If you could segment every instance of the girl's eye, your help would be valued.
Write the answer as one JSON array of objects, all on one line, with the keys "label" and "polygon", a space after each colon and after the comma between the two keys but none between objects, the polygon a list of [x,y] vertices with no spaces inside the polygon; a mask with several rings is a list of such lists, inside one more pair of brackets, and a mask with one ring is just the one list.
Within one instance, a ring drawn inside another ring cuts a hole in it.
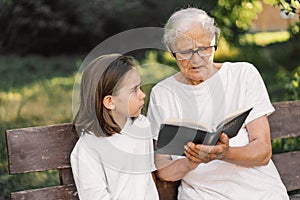
[{"label": "girl's eye", "polygon": [[136,93],[139,89],[139,87],[134,87],[136,88],[133,88],[132,92]]}]

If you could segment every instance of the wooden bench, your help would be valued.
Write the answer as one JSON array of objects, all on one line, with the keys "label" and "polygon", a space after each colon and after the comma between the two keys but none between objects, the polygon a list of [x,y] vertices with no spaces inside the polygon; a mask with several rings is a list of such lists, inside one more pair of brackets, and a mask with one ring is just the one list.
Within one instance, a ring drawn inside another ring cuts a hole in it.
[{"label": "wooden bench", "polygon": [[[72,124],[60,124],[56,125],[25,128],[10,130],[6,130],[7,149],[8,155],[9,173],[11,174],[50,170],[51,169],[58,169],[61,185],[51,187],[15,192],[11,193],[11,200],[24,199],[36,200],[45,199],[61,199],[65,200],[70,199],[78,199],[78,197],[74,183],[70,166],[69,156],[78,137],[73,129]],[[293,101],[289,102],[285,102],[273,103],[277,111],[269,118],[270,122],[272,139],[300,137],[300,101]],[[300,190],[300,151],[284,153],[273,155],[272,158],[288,191]],[[160,181],[156,178],[156,182],[160,195],[160,199],[167,200],[176,199],[179,181],[173,183]],[[290,198],[292,199],[300,197],[300,196]]]}]

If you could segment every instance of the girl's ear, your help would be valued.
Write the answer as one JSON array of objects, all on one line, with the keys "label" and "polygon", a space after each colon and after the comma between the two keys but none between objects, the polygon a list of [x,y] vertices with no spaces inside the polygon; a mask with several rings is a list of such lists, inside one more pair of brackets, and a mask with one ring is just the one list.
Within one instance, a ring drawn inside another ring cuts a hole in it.
[{"label": "girl's ear", "polygon": [[110,95],[108,95],[104,97],[103,100],[103,104],[107,109],[111,110],[115,109],[115,104],[113,103],[112,96]]}]

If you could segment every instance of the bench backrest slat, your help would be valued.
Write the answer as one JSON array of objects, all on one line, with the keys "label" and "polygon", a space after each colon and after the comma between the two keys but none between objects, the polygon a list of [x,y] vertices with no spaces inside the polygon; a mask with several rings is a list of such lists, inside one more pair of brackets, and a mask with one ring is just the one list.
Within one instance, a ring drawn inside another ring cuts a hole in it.
[{"label": "bench backrest slat", "polygon": [[[60,173],[61,184],[74,184],[70,167],[70,163],[69,156],[78,138],[71,124],[60,124],[56,125],[29,128],[25,128],[6,131],[7,147],[8,151],[9,169],[10,174],[31,172],[36,171],[42,171],[50,169],[59,169]],[[272,139],[297,137],[300,136],[300,101],[294,101],[290,102],[281,102],[273,104],[277,111],[269,117]],[[288,191],[300,189],[300,151],[273,155],[272,158]],[[68,193],[66,189],[58,190],[55,187],[41,189],[25,191],[12,193],[12,199],[22,199],[26,196],[24,199],[34,199],[32,195],[38,196],[44,194],[49,195],[63,195],[67,193],[72,195],[67,198],[56,197],[53,199],[77,199],[72,192]],[[157,186],[159,190],[161,199],[167,200],[176,199],[177,189],[179,182],[172,183],[164,182],[157,180]],[[66,186],[59,186],[60,187],[64,188]],[[74,185],[69,187],[74,187]]]},{"label": "bench backrest slat", "polygon": [[73,184],[74,184],[73,174],[71,168],[65,168],[63,169],[59,169],[59,174],[60,182],[62,185]]},{"label": "bench backrest slat", "polygon": [[63,186],[57,186],[45,188],[29,190],[11,193],[11,200],[60,200],[78,200],[77,190],[76,189],[75,185],[65,185]]},{"label": "bench backrest slat", "polygon": [[300,151],[296,151],[294,152],[290,152],[272,155],[272,159],[275,164],[283,182],[289,192],[290,191],[300,189],[300,166],[299,168],[300,162]]},{"label": "bench backrest slat", "polygon": [[276,110],[273,114],[269,116],[270,127],[271,131],[271,135],[272,139],[298,137],[300,136],[300,101],[290,101],[288,102],[282,102],[274,103],[273,106],[274,106]]},{"label": "bench backrest slat", "polygon": [[8,154],[9,170],[10,174],[19,173],[31,172],[36,171],[43,171],[51,169],[66,168],[70,167],[70,163],[69,158],[71,152],[78,138],[76,133],[72,128],[72,124],[58,124],[60,125],[43,126],[39,127],[25,128],[10,130],[6,130],[6,137],[8,150]]}]

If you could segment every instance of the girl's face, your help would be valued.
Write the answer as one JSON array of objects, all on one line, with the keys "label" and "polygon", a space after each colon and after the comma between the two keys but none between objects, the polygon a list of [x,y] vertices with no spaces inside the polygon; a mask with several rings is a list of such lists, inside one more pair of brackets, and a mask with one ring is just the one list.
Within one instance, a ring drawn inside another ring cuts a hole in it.
[{"label": "girl's face", "polygon": [[116,92],[116,94],[112,96],[113,102],[115,106],[115,107],[112,111],[113,117],[116,122],[126,119],[126,117],[136,117],[140,114],[142,109],[144,105],[145,94],[141,89],[141,80],[140,75],[137,69],[138,68],[134,68],[132,69],[126,73],[124,78],[120,84],[119,88]]}]

